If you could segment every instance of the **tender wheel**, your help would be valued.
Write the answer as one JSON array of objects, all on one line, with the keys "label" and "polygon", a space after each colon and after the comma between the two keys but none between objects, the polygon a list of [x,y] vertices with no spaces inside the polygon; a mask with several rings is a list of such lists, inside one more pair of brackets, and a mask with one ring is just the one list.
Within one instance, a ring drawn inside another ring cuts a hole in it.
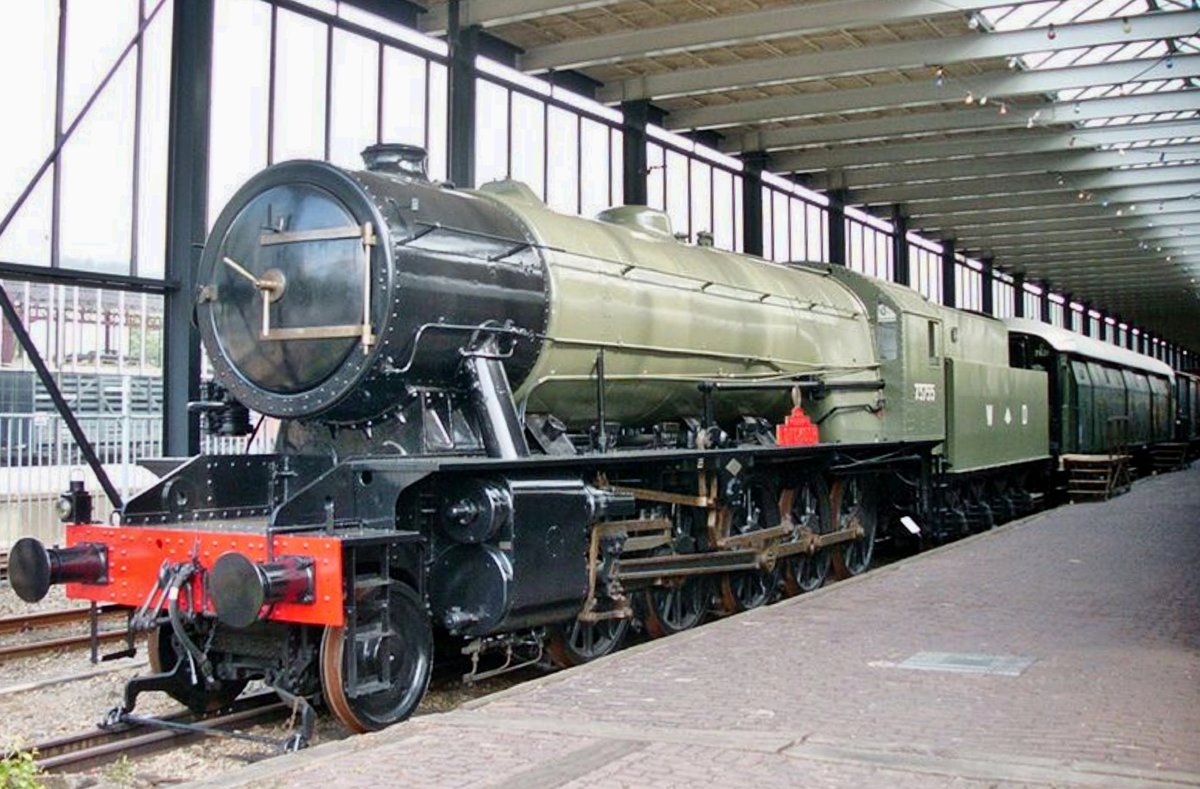
[{"label": "tender wheel", "polygon": [[977,531],[984,531],[992,529],[996,525],[998,514],[989,501],[988,494],[983,483],[973,483],[969,492],[970,507],[972,511],[972,524],[977,526]]},{"label": "tender wheel", "polygon": [[[777,526],[781,523],[777,493],[763,480],[752,480],[730,499],[719,515],[722,521],[721,533],[728,536],[744,534]],[[779,590],[781,570],[777,563],[773,568],[729,573],[720,577],[720,593],[722,610],[731,614],[761,606],[773,601]]]},{"label": "tender wheel", "polygon": [[684,579],[665,586],[652,588],[643,593],[644,623],[647,633],[654,638],[668,636],[696,626],[702,622],[707,612],[710,596],[710,587],[705,578],[697,576]]},{"label": "tender wheel", "polygon": [[[326,627],[320,650],[321,681],[325,700],[336,716],[353,732],[377,731],[407,718],[414,712],[425,693],[431,675],[433,650],[432,629],[426,609],[418,594],[406,585],[394,583],[387,587],[376,587],[358,600],[358,618],[355,643],[349,644],[345,627]],[[352,694],[349,670],[352,660],[356,669],[358,693]],[[386,622],[384,608],[384,589],[388,589]]]},{"label": "tender wheel", "polygon": [[[784,491],[780,500],[780,508],[782,512],[789,514],[799,537],[806,531],[816,536],[833,532],[833,524],[828,485],[822,477],[813,476],[794,488]],[[815,590],[824,584],[831,566],[831,548],[818,549],[814,554],[795,554],[784,563],[784,590],[788,596]]]},{"label": "tender wheel", "polygon": [[[248,680],[223,680],[214,688],[206,688],[202,682],[185,682],[181,680],[176,687],[166,689],[167,694],[193,712],[198,713],[214,712],[231,704],[247,685]],[[165,624],[149,633],[147,649],[149,666],[152,672],[157,674],[172,671],[184,650],[175,637],[170,624]]]},{"label": "tender wheel", "polygon": [[855,477],[836,480],[832,489],[831,506],[836,518],[837,530],[861,527],[864,537],[840,544],[839,549],[833,553],[833,567],[836,577],[840,579],[863,573],[869,568],[873,554],[876,530],[877,514],[865,480]]},{"label": "tender wheel", "polygon": [[628,618],[601,620],[597,622],[584,622],[576,619],[572,623],[555,626],[550,629],[546,645],[547,653],[555,664],[563,668],[580,665],[615,652],[620,648],[629,630],[630,622]]}]

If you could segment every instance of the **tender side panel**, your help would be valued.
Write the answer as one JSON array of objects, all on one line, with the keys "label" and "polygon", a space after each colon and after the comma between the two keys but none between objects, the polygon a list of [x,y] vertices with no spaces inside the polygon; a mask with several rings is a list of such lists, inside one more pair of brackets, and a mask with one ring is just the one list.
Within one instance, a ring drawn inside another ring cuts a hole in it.
[{"label": "tender side panel", "polygon": [[[136,607],[143,605],[154,586],[164,561],[174,563],[185,562],[197,558],[203,567],[210,568],[222,554],[233,551],[259,562],[267,561],[266,540],[262,534],[199,532],[189,530],[75,524],[67,526],[67,545],[71,546],[89,542],[107,545],[109,560],[109,583],[99,585],[67,584],[68,598],[113,603]],[[275,556],[291,555],[311,557],[314,561],[314,601],[310,604],[278,604],[271,610],[269,619],[296,623],[340,626],[344,621],[342,575],[342,545],[339,539],[313,536],[275,536]],[[205,598],[200,582],[197,578],[192,587],[193,609],[213,613],[211,605]]]},{"label": "tender side panel", "polygon": [[946,411],[948,428],[947,457],[953,473],[1048,458],[1049,422],[1047,405],[1047,375],[1043,372],[951,359],[946,360],[947,393]]}]

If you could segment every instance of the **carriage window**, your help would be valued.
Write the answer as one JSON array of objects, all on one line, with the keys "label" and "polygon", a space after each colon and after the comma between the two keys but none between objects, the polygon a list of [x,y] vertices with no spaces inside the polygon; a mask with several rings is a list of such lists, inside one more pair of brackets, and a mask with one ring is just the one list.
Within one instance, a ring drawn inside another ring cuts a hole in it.
[{"label": "carriage window", "polygon": [[937,321],[928,321],[927,332],[927,339],[928,355],[930,359],[938,359],[937,338]]}]

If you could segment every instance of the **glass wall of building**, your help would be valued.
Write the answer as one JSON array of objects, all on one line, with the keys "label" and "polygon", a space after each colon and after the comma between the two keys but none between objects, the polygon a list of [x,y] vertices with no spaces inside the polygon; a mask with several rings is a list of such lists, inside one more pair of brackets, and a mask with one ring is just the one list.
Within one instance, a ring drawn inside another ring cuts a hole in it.
[{"label": "glass wall of building", "polygon": [[623,203],[622,144],[621,113],[541,80],[530,77],[482,56],[475,62],[481,75],[476,82],[475,184],[502,179],[514,179],[525,183],[552,208],[566,213],[593,216],[608,207]]},{"label": "glass wall of building", "polygon": [[[0,100],[6,108],[3,143],[0,147],[0,210],[7,214],[29,185],[33,188],[0,237],[0,260],[8,263],[154,278],[164,276],[170,55],[173,5],[169,0],[63,0],[59,2],[12,2],[3,5],[4,21],[0,29]],[[51,157],[57,141],[69,133],[58,158]]]},{"label": "glass wall of building", "polygon": [[910,286],[934,303],[943,304],[942,291],[943,286],[942,265],[943,249],[941,245],[927,240],[917,234],[909,232],[906,238],[908,245],[910,273]]},{"label": "glass wall of building", "polygon": [[829,262],[828,200],[825,196],[772,174],[764,173],[762,192],[763,255],[765,259],[781,262],[796,261]]},{"label": "glass wall of building", "polygon": [[893,242],[894,227],[889,223],[852,207],[846,207],[845,212],[845,258],[847,266],[864,274],[889,281],[894,281],[895,266]]},{"label": "glass wall of building", "polygon": [[711,234],[714,246],[723,250],[743,251],[743,163],[713,149],[650,124],[647,128],[647,193],[649,206],[665,211],[670,218],[673,230],[679,238],[697,244],[702,234]]},{"label": "glass wall of building", "polygon": [[216,3],[212,82],[208,216],[210,227],[224,203],[247,178],[269,164],[296,158],[320,159],[348,167],[361,167],[360,151],[379,141],[421,145],[428,151],[430,178],[444,181],[448,170],[448,78],[445,43],[421,35],[400,24],[345,3],[333,2],[279,5],[267,0],[222,0]]}]

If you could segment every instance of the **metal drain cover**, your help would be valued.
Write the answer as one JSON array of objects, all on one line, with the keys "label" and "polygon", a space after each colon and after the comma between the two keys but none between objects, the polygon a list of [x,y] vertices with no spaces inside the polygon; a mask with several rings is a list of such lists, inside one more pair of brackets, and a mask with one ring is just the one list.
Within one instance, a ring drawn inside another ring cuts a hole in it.
[{"label": "metal drain cover", "polygon": [[1035,662],[1035,658],[1019,656],[965,653],[919,652],[896,665],[900,668],[916,670],[1011,676],[1019,676]]}]

